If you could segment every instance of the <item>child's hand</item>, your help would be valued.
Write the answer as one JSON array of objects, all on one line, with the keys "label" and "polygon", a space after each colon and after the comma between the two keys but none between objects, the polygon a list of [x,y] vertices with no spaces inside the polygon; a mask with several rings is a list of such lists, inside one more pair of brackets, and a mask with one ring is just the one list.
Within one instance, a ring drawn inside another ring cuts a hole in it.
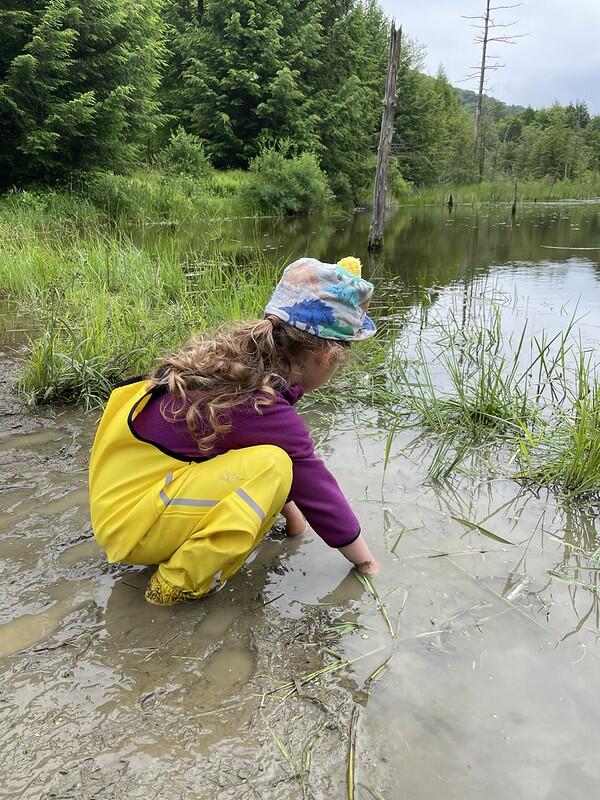
[{"label": "child's hand", "polygon": [[356,565],[356,569],[362,574],[374,575],[378,573],[380,569],[380,564],[374,559]]},{"label": "child's hand", "polygon": [[297,536],[302,534],[307,530],[308,525],[306,520],[294,502],[290,501],[284,505],[281,512],[286,521],[286,534],[291,537]]}]

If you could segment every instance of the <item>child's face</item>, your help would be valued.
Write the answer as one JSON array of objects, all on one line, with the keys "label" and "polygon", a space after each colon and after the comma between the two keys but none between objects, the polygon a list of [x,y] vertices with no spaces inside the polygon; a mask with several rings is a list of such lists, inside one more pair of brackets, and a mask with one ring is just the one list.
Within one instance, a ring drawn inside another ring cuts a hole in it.
[{"label": "child's face", "polygon": [[333,375],[337,372],[341,365],[336,349],[332,347],[325,350],[313,353],[309,353],[305,358],[302,365],[302,378],[301,382],[306,392],[320,387],[327,383]]}]

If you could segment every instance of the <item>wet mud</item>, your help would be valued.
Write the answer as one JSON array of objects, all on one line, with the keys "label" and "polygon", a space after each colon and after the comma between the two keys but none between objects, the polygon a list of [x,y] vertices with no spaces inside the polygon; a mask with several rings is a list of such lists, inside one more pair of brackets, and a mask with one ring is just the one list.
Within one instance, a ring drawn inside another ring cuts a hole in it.
[{"label": "wet mud", "polygon": [[87,508],[87,459],[96,419],[61,410],[32,413],[20,405],[14,391],[18,364],[4,357],[0,390],[0,555],[3,578],[0,591],[0,749],[3,754],[2,798],[214,798],[294,797],[299,787],[268,729],[290,724],[298,744],[327,719],[327,741],[321,743],[311,778],[311,792],[334,797],[345,776],[338,751],[343,747],[352,696],[343,686],[315,688],[314,698],[299,716],[298,701],[290,700],[284,705],[263,698],[263,693],[324,664],[318,648],[319,634],[328,623],[331,609],[308,606],[287,618],[269,601],[280,593],[270,583],[285,581],[289,561],[303,545],[274,535],[223,592],[203,602],[170,609],[156,609],[142,599],[149,569],[108,564],[92,537]]}]

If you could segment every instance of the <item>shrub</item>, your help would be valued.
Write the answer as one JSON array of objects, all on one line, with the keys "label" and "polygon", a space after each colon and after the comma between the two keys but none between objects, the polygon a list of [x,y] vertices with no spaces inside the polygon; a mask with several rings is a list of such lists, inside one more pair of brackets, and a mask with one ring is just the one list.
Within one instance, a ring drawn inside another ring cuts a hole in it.
[{"label": "shrub", "polygon": [[144,204],[138,187],[130,177],[118,175],[108,172],[99,172],[90,174],[79,189],[82,195],[88,199],[110,219],[115,221],[123,218],[128,219],[136,218],[140,209]]},{"label": "shrub", "polygon": [[185,175],[199,179],[205,179],[211,176],[213,168],[209,158],[204,149],[203,141],[198,136],[186,132],[180,125],[171,135],[168,143],[160,153],[157,160],[160,167],[167,173],[177,175]]},{"label": "shrub", "polygon": [[324,173],[319,166],[316,156],[311,153],[305,153],[299,156],[291,155],[289,146],[285,144],[264,147],[259,155],[250,163],[250,178],[245,192],[251,206],[265,212],[287,215],[309,212],[323,207],[331,201],[333,196]]}]

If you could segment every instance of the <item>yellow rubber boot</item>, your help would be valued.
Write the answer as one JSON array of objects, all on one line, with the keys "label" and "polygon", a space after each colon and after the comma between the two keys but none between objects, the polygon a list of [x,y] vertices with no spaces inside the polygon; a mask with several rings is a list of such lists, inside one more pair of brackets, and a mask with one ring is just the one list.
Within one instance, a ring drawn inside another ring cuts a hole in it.
[{"label": "yellow rubber boot", "polygon": [[168,606],[183,602],[187,599],[184,591],[170,584],[160,576],[157,569],[150,579],[145,592],[145,600],[152,604],[163,606]]}]

